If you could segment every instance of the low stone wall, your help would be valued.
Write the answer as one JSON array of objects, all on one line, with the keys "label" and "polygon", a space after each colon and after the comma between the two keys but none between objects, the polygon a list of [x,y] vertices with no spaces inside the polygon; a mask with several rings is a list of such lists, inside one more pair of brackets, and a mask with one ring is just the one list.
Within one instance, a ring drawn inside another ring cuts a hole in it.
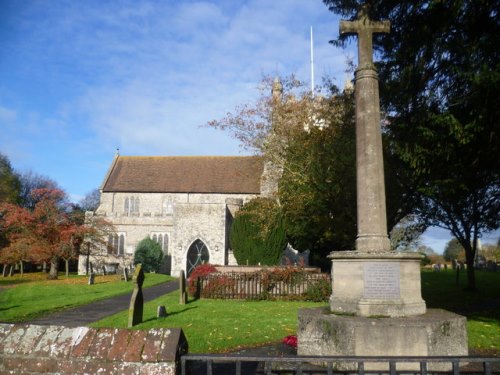
[{"label": "low stone wall", "polygon": [[155,374],[180,374],[180,356],[187,353],[188,348],[186,338],[180,328],[151,329],[147,331],[137,330],[78,327],[74,328],[57,326],[17,325],[0,324],[0,374]]}]

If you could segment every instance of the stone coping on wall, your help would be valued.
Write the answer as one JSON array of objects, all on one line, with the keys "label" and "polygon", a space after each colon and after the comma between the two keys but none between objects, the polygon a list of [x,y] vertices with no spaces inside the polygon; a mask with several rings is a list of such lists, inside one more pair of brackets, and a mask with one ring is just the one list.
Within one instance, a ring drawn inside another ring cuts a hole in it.
[{"label": "stone coping on wall", "polygon": [[188,352],[188,344],[181,328],[167,328],[144,330],[130,330],[126,329],[50,326],[14,324],[0,324],[0,373],[63,374],[173,374],[179,373],[179,364],[180,356]]},{"label": "stone coping on wall", "polygon": [[[214,265],[218,272],[225,273],[250,273],[257,272],[263,270],[272,270],[278,268],[286,268],[291,266],[232,266],[230,265],[226,266]],[[314,273],[321,273],[321,269],[314,267],[302,267],[303,271]]]}]

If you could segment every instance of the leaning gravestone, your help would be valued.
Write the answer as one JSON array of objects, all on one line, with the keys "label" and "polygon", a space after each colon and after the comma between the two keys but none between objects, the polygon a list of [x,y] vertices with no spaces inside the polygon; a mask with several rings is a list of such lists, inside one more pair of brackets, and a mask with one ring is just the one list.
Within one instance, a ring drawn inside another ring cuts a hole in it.
[{"label": "leaning gravestone", "polygon": [[128,326],[129,328],[141,323],[143,318],[143,306],[144,302],[142,290],[142,286],[145,278],[144,273],[142,269],[142,264],[137,264],[135,270],[133,277],[134,288],[131,299],[130,303],[128,321]]},{"label": "leaning gravestone", "polygon": [[[357,201],[357,234],[355,251],[333,251],[329,256],[332,261],[332,292],[329,309],[318,308],[299,310],[298,355],[361,356],[459,356],[468,354],[467,342],[466,319],[459,315],[436,309],[427,311],[425,301],[421,298],[420,254],[391,251],[387,230],[385,193],[378,82],[377,72],[373,61],[372,34],[377,33],[390,33],[390,21],[374,21],[369,18],[369,10],[366,5],[361,7],[357,20],[340,22],[340,34],[354,35],[358,36],[358,52],[359,62],[355,75]],[[367,364],[365,369],[379,370],[376,364]],[[435,370],[449,370],[441,366]],[[405,364],[409,369],[413,369],[412,364]]]},{"label": "leaning gravestone", "polygon": [[181,270],[179,280],[180,299],[179,303],[182,305],[185,305],[187,301],[186,281],[185,274],[184,270]]}]

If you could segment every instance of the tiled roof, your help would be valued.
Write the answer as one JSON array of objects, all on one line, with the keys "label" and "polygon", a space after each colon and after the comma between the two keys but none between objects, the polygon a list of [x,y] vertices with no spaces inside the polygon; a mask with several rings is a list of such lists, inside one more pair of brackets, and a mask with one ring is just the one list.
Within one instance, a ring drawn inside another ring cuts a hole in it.
[{"label": "tiled roof", "polygon": [[182,192],[197,193],[239,193],[260,194],[260,180],[263,169],[262,158],[253,156],[245,157],[196,156],[188,157],[153,157],[131,156],[117,156],[105,180],[102,188],[103,192],[145,192],[158,193],[163,192],[178,193]]}]

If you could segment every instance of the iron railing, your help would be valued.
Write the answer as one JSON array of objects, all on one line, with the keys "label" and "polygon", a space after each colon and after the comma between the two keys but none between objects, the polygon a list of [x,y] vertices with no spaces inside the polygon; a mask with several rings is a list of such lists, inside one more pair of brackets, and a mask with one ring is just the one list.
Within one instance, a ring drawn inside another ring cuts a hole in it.
[{"label": "iron railing", "polygon": [[324,356],[288,356],[278,357],[256,356],[248,356],[236,354],[226,355],[198,354],[189,354],[181,357],[181,375],[189,375],[215,375],[286,374],[307,375],[326,374],[330,375],[345,374],[387,374],[391,375],[402,374],[418,374],[422,375],[439,374],[451,374],[455,375],[466,374],[482,374],[487,375],[500,374],[500,357],[410,357],[382,357]]}]

